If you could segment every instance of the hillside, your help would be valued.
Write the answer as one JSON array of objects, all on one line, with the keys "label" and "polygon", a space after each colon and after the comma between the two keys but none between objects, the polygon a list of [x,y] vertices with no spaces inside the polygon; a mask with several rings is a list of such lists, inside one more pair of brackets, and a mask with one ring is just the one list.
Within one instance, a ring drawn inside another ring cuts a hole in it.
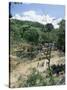
[{"label": "hillside", "polygon": [[26,21],[22,21],[10,19],[10,72],[10,87],[17,87],[40,86],[58,85],[65,84],[65,26],[65,21],[63,20],[61,21],[59,26],[61,26],[57,29],[55,29],[51,23],[49,23],[45,25],[43,25],[37,22]]}]

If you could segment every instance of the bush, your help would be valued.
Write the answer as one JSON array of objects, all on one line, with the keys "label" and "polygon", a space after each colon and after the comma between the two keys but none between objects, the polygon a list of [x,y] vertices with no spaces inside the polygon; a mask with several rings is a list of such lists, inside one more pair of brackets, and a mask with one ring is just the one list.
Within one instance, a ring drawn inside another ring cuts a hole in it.
[{"label": "bush", "polygon": [[30,86],[43,86],[44,84],[44,86],[48,84],[45,82],[45,80],[41,74],[34,68],[31,74],[29,75],[27,80],[25,86],[29,87]]},{"label": "bush", "polygon": [[49,68],[47,70],[48,80],[49,78],[47,85],[55,85],[56,84],[52,73],[52,69],[50,68]]},{"label": "bush", "polygon": [[36,44],[37,42],[38,44],[39,36],[39,35],[37,31],[35,30],[27,30],[29,31],[25,31],[23,35],[23,39],[24,39],[28,42],[32,42]]}]

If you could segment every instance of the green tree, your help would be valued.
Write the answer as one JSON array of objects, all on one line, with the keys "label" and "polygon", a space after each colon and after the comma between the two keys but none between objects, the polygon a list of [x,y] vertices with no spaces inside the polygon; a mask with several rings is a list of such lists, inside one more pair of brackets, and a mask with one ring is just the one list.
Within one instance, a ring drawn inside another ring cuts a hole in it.
[{"label": "green tree", "polygon": [[24,39],[29,42],[31,42],[35,44],[39,43],[38,42],[39,36],[38,32],[34,29],[33,30],[29,30],[25,31],[23,35],[23,39]]},{"label": "green tree", "polygon": [[59,24],[59,29],[58,38],[57,45],[59,49],[65,52],[65,20],[62,20]]},{"label": "green tree", "polygon": [[53,25],[51,23],[47,23],[45,26],[47,32],[49,32],[54,29]]}]

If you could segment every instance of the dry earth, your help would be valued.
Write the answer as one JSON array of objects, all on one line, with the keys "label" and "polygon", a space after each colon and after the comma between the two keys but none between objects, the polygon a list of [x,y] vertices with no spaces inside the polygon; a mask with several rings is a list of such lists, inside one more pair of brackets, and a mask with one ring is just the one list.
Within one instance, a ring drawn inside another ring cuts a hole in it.
[{"label": "dry earth", "polygon": [[[37,70],[37,64],[39,63],[40,64],[46,60],[46,59],[41,60],[37,60],[37,58],[34,59],[36,60],[29,61],[25,61],[25,62],[21,60],[17,60],[20,59],[15,56],[10,55],[10,69],[11,67],[10,74],[10,87],[18,87],[18,83],[20,83],[20,82],[19,78],[20,80],[22,76],[22,80],[26,79],[27,77],[28,74],[29,76],[31,69],[35,67]],[[60,64],[64,64],[65,63],[65,59],[63,53],[60,54],[58,51],[52,51],[52,57],[50,63],[50,65],[56,64],[54,65]],[[42,67],[39,69],[43,70],[45,68]],[[24,82],[23,80],[22,82]]]}]

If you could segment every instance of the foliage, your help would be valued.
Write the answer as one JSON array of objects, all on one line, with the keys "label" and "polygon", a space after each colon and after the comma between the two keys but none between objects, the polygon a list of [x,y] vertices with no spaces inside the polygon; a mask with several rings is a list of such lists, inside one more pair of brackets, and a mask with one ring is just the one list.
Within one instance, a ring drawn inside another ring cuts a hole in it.
[{"label": "foliage", "polygon": [[48,80],[49,78],[47,85],[55,85],[56,84],[54,78],[54,77],[52,73],[52,69],[50,68],[48,68],[47,70]]},{"label": "foliage", "polygon": [[[27,79],[24,79],[22,76],[19,76],[19,78],[18,78],[18,87],[32,87],[32,86],[50,86],[50,85],[61,85],[61,84],[63,85],[65,81],[65,77],[63,76],[63,77],[61,77],[61,78],[59,76],[57,77],[57,76],[53,76],[53,74],[52,74],[52,69],[49,69],[49,68],[47,69],[47,76],[46,77],[44,75],[42,75],[42,73],[39,72],[34,68],[32,69],[31,73],[27,76]],[[60,79],[59,78],[60,78]]]},{"label": "foliage", "polygon": [[59,49],[65,52],[65,21],[63,19],[59,24],[59,29],[58,38],[57,45]]},{"label": "foliage", "polygon": [[64,71],[65,73],[65,65],[61,65],[63,64],[59,65],[53,65],[51,66],[52,72],[53,74],[57,74],[58,76],[59,72],[60,72]]},{"label": "foliage", "polygon": [[38,42],[39,36],[38,32],[34,29],[35,30],[29,30],[24,33],[23,37],[26,41],[30,42],[34,42],[36,44]]},{"label": "foliage", "polygon": [[[54,28],[52,24],[49,24],[49,23],[45,25],[42,25],[42,24],[36,22],[30,22],[30,21],[19,21],[19,20],[12,20],[12,19],[10,19],[10,32],[9,33],[10,33],[10,52],[11,52],[11,49],[13,53],[10,54],[12,54],[16,52],[16,56],[21,57],[21,58],[28,58],[26,60],[30,60],[30,59],[33,60],[34,57],[36,57],[36,56],[39,52],[38,52],[40,50],[41,51],[42,50],[43,51],[42,49],[42,46],[44,46],[45,45],[45,43],[47,44],[47,43],[51,43],[52,44],[52,43],[56,43],[57,44],[58,49],[62,50],[62,51],[65,51],[65,21],[63,20],[59,23],[59,28],[58,29],[54,29]],[[61,65],[61,66],[58,65],[58,66],[55,66],[55,65],[48,68],[47,73],[48,75],[46,77],[42,75],[41,73],[37,71],[36,69],[33,69],[31,73],[28,77],[26,81],[24,81],[24,85],[22,85],[22,82],[23,80],[21,80],[22,77],[20,77],[19,81],[22,81],[20,82],[19,87],[21,86],[22,87],[22,86],[27,86],[28,87],[28,86],[43,86],[43,85],[46,86],[46,85],[55,85],[57,81],[55,82],[55,79],[56,77],[53,76],[53,74],[57,74],[58,75],[60,71],[64,71],[65,72],[65,65]],[[27,47],[27,45],[25,46],[25,43],[28,44],[33,47],[30,49],[30,47],[29,48]],[[26,47],[28,48],[27,50],[23,50],[23,45],[22,44],[24,43],[25,49],[26,49]],[[15,49],[15,52],[12,50]],[[50,57],[49,57],[49,60],[50,60]],[[20,49],[17,48],[19,47]],[[63,79],[62,81],[65,80]],[[32,45],[30,45],[31,43]],[[50,47],[48,49],[49,49]],[[47,78],[47,77],[49,77]],[[21,48],[20,47],[21,47]],[[22,49],[22,50],[21,50]],[[30,50],[29,49],[30,49]],[[50,49],[51,50],[51,49]],[[22,59],[23,60],[23,59]],[[50,64],[50,63],[49,63]],[[58,77],[57,77],[58,78]]]},{"label": "foliage", "polygon": [[30,75],[29,75],[27,80],[25,86],[39,86],[46,85],[47,84],[44,79],[42,75],[34,68],[33,69]]},{"label": "foliage", "polygon": [[53,25],[51,23],[47,23],[45,26],[47,32],[49,32],[54,29]]},{"label": "foliage", "polygon": [[47,42],[58,44],[56,46],[60,49],[64,51],[65,49],[65,22],[63,19],[59,24],[59,28],[58,29],[54,29],[53,25],[49,23],[45,25],[40,24],[40,23],[28,21],[25,21],[13,20],[11,18],[10,23],[10,42],[12,45],[16,43],[20,44],[18,43],[25,43],[23,42],[27,43],[31,44],[31,43],[35,45],[38,44],[43,44]]}]

